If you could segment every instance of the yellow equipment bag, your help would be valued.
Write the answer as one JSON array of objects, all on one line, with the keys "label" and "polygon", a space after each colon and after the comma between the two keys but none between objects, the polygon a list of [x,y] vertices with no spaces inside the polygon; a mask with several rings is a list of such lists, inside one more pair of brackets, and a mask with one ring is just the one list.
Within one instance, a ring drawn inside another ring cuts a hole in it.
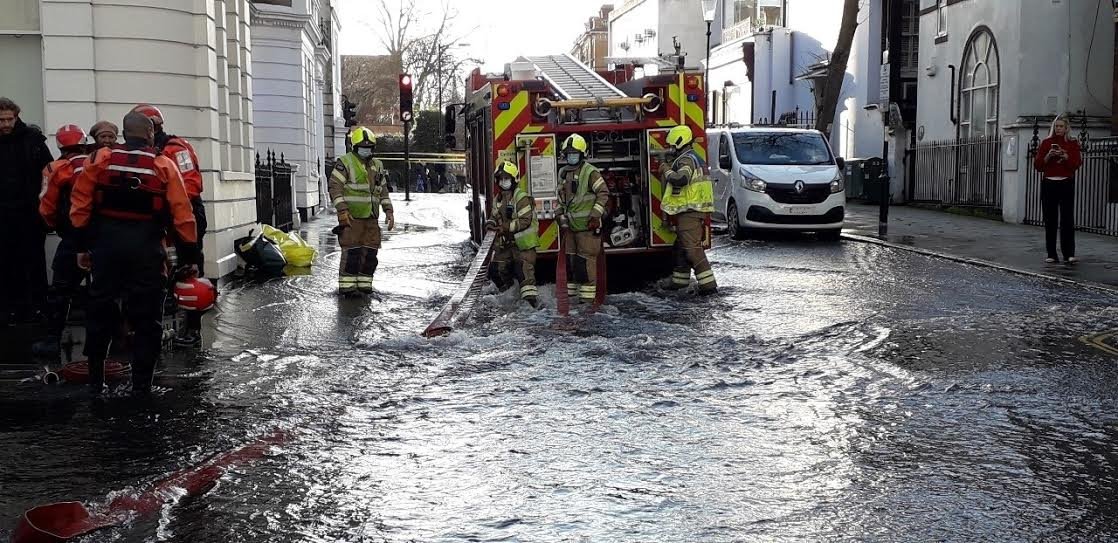
[{"label": "yellow equipment bag", "polygon": [[289,266],[302,267],[307,267],[311,265],[317,256],[317,250],[312,247],[295,232],[286,233],[267,225],[262,225],[261,231],[264,236],[273,241],[278,245]]}]

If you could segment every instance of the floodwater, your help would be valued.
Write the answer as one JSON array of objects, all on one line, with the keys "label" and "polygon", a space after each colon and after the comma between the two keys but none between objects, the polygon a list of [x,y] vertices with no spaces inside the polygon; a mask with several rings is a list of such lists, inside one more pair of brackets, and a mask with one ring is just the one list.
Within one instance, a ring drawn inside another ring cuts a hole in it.
[{"label": "floodwater", "polygon": [[12,529],[21,511],[36,504],[75,499],[99,504],[112,492],[128,492],[279,425],[296,436],[261,462],[236,469],[207,494],[168,505],[159,516],[92,536],[89,541],[267,542],[542,541],[932,541],[1111,540],[1118,537],[1118,376],[1114,357],[1078,338],[1118,327],[1114,296],[862,244],[790,239],[739,243],[718,237],[711,258],[723,291],[709,299],[647,287],[611,297],[600,313],[579,320],[576,332],[554,328],[554,297],[544,288],[545,309],[533,312],[508,293],[488,292],[466,327],[432,341],[417,336],[461,279],[471,258],[462,195],[418,195],[411,205],[396,204],[403,229],[387,236],[374,301],[338,300],[333,294],[338,255],[328,216],[303,228],[322,253],[311,275],[227,286],[206,331],[207,349],[202,354],[169,356],[157,381],[163,392],[149,405],[118,398],[93,406],[77,388],[5,384],[0,399],[0,538]]}]

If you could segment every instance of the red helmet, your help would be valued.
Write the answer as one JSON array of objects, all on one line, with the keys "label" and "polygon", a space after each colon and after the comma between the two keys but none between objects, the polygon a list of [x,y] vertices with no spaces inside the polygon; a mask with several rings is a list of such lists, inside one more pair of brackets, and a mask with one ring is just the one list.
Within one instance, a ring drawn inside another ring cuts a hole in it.
[{"label": "red helmet", "polygon": [[59,148],[63,148],[84,145],[86,142],[86,134],[83,129],[76,125],[72,124],[68,124],[59,128],[56,133],[56,142]]},{"label": "red helmet", "polygon": [[163,116],[160,110],[156,106],[145,104],[140,104],[133,108],[132,112],[137,112],[142,114],[149,118],[155,125],[162,125],[164,122]]},{"label": "red helmet", "polygon": [[174,293],[180,309],[191,311],[205,311],[210,309],[214,306],[216,299],[216,289],[208,279],[202,278],[189,278],[177,281]]}]

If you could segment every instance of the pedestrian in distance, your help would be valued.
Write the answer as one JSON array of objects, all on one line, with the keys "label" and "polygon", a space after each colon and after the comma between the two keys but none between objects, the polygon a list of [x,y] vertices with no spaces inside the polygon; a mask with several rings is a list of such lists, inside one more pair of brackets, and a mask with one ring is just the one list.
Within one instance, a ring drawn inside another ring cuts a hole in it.
[{"label": "pedestrian in distance", "polygon": [[699,294],[712,294],[717,292],[717,283],[703,247],[703,240],[708,219],[713,210],[713,191],[710,179],[706,174],[704,162],[694,149],[696,143],[691,129],[684,124],[671,129],[667,134],[668,152],[660,167],[659,174],[664,183],[664,191],[661,201],[661,209],[675,225],[676,238],[673,248],[674,266],[670,288],[679,289],[688,287],[693,269],[697,281]]},{"label": "pedestrian in distance", "polygon": [[489,270],[490,277],[501,292],[512,286],[514,277],[520,283],[520,297],[534,308],[538,306],[538,292],[535,275],[536,251],[539,242],[534,200],[518,184],[519,168],[510,161],[504,159],[493,174],[498,189],[495,193],[489,218],[486,223],[487,230],[495,233],[494,250]]},{"label": "pedestrian in distance", "polygon": [[608,186],[598,168],[587,161],[588,146],[586,140],[578,134],[572,134],[564,141],[562,153],[566,164],[559,168],[558,176],[560,180],[558,208],[556,212],[572,278],[568,283],[568,296],[577,296],[580,303],[591,303],[595,301],[597,290],[597,262],[602,248],[601,227],[609,197]]},{"label": "pedestrian in distance", "polygon": [[[158,107],[141,103],[132,110],[147,116],[153,123],[155,128],[155,147],[161,154],[175,163],[186,187],[197,227],[197,245],[199,253],[204,250],[204,238],[208,225],[207,215],[202,197],[203,189],[203,178],[201,174],[198,157],[192,145],[183,138],[166,132],[163,114]],[[199,347],[202,343],[201,328],[203,311],[185,310],[185,325],[173,341],[175,346],[187,348]],[[178,279],[188,280],[193,277],[183,277]]]},{"label": "pedestrian in distance", "polygon": [[150,391],[162,344],[162,315],[167,286],[163,240],[170,233],[175,242],[180,264],[195,268],[201,261],[194,212],[178,165],[155,149],[155,126],[147,116],[133,110],[123,120],[125,143],[98,150],[89,160],[75,182],[72,192],[70,217],[74,228],[79,264],[92,273],[86,329],[90,392],[95,396],[102,393],[105,361],[116,324],[117,299],[122,299],[125,319],[133,333],[131,368],[133,394],[143,394]]},{"label": "pedestrian in distance", "polygon": [[0,291],[0,325],[27,324],[38,321],[46,300],[47,282],[45,248],[46,230],[39,213],[39,198],[42,188],[42,171],[54,160],[41,130],[27,124],[20,118],[21,108],[9,98],[0,97],[0,227],[11,255],[16,255],[0,266],[0,284],[5,285]]},{"label": "pedestrian in distance", "polygon": [[1070,125],[1065,117],[1059,116],[1053,121],[1049,136],[1042,141],[1037,151],[1034,166],[1042,174],[1041,195],[1047,255],[1046,263],[1055,263],[1059,261],[1057,242],[1058,237],[1065,260],[1070,265],[1078,262],[1075,249],[1075,175],[1082,162],[1080,143],[1069,135]]},{"label": "pedestrian in distance", "polygon": [[115,124],[109,121],[102,120],[93,125],[89,132],[89,137],[93,139],[93,149],[90,150],[91,153],[97,149],[102,148],[109,147],[118,143],[119,135],[119,129]]},{"label": "pedestrian in distance", "polygon": [[338,235],[342,253],[339,269],[338,290],[339,295],[372,294],[382,236],[378,221],[382,208],[385,215],[386,227],[390,232],[395,226],[393,208],[386,184],[385,170],[382,162],[374,157],[376,140],[375,136],[367,127],[356,127],[349,136],[352,150],[337,160],[329,181],[329,194],[337,212],[339,226],[334,230]]},{"label": "pedestrian in distance", "polygon": [[53,276],[48,292],[46,313],[47,319],[47,337],[33,346],[33,353],[44,356],[57,356],[60,351],[60,342],[72,301],[87,274],[77,266],[76,243],[69,215],[72,188],[75,180],[83,172],[87,157],[84,153],[90,141],[86,134],[78,125],[69,124],[61,127],[56,131],[56,142],[62,156],[47,166],[42,173],[44,189],[40,199],[39,212],[48,229],[57,233],[60,239],[51,264]]}]

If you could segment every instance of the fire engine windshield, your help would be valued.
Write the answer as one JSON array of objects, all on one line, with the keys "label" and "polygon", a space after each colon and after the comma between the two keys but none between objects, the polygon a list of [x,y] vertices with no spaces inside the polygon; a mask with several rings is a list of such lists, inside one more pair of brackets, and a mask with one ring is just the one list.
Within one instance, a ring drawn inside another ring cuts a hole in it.
[{"label": "fire engine windshield", "polygon": [[735,151],[741,164],[750,165],[824,165],[833,164],[833,158],[825,139],[818,133],[805,132],[738,133],[733,135]]}]

